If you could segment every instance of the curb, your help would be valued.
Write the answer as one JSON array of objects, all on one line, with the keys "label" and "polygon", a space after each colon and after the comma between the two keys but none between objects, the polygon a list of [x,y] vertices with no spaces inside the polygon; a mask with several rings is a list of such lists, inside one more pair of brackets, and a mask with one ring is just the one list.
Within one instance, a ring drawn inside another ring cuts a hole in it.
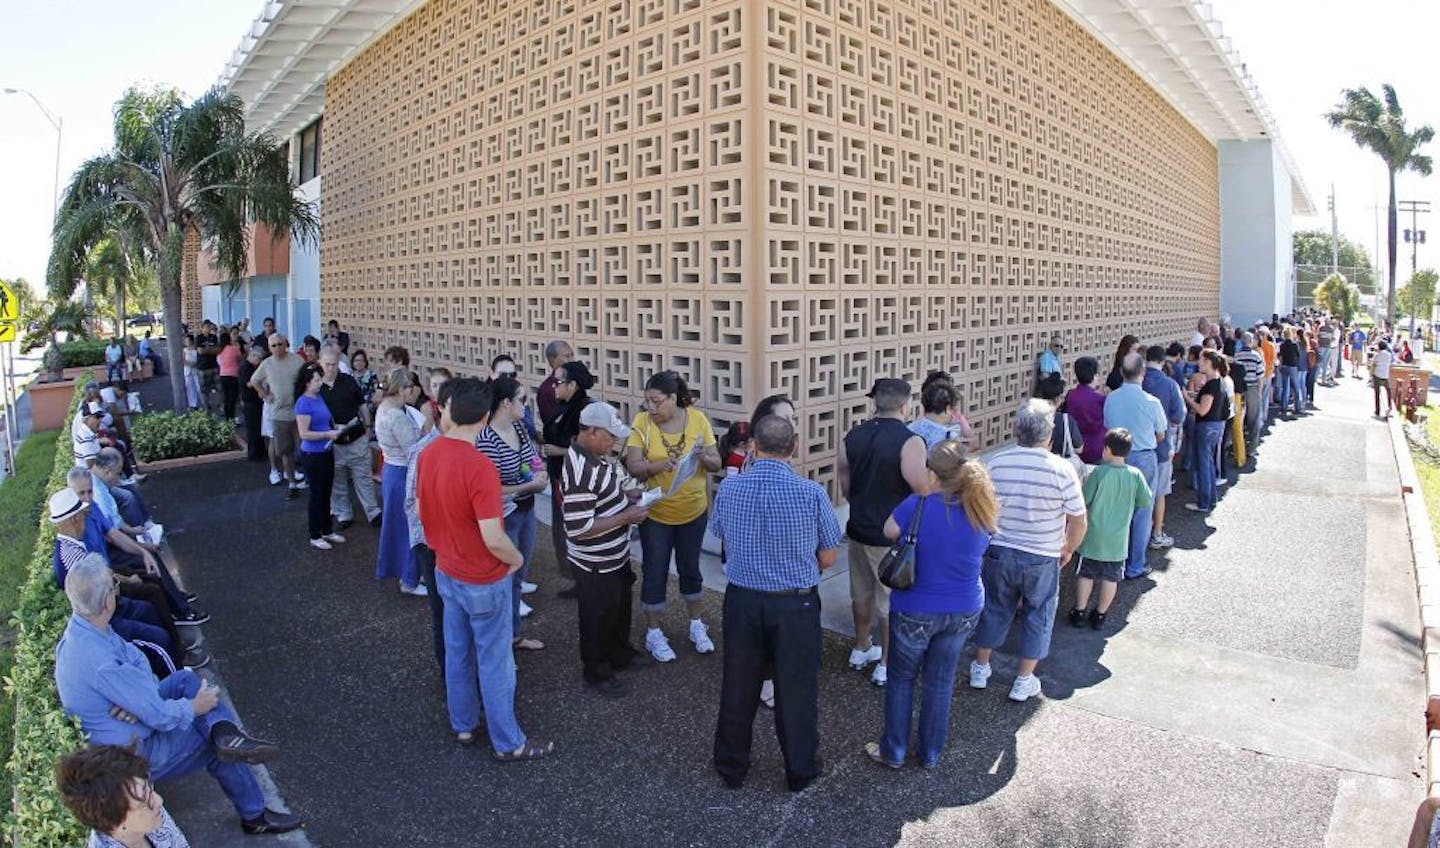
[{"label": "curb", "polygon": [[146,474],[154,472],[215,463],[244,458],[247,454],[243,448],[215,453],[138,463],[138,471]]},{"label": "curb", "polygon": [[1422,630],[1421,644],[1426,696],[1426,713],[1425,776],[1428,796],[1440,796],[1440,562],[1428,511],[1400,416],[1392,415],[1388,424],[1400,481],[1401,495],[1405,510],[1415,571],[1415,578]]}]

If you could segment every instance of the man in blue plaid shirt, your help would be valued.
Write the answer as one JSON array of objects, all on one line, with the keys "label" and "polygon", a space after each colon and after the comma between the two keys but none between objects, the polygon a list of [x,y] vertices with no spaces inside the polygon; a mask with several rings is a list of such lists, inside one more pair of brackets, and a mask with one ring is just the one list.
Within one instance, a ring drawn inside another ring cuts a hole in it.
[{"label": "man in blue plaid shirt", "polygon": [[787,462],[796,447],[796,433],[790,421],[773,415],[761,419],[754,428],[755,460],[746,472],[726,479],[717,492],[709,528],[725,544],[727,587],[723,608],[724,660],[720,707],[713,754],[715,768],[730,788],[740,788],[749,769],[753,725],[762,683],[773,664],[777,732],[785,762],[787,783],[792,792],[804,789],[820,775],[818,720],[818,678],[821,654],[820,601],[817,590],[821,571],[835,564],[842,533],[828,497],[819,484],[797,475]]}]

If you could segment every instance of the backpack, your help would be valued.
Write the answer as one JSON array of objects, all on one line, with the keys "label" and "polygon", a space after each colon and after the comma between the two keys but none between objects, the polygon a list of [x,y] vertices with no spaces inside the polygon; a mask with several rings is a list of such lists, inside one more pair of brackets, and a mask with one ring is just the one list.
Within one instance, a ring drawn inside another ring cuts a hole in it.
[{"label": "backpack", "polygon": [[1237,395],[1245,393],[1248,389],[1248,382],[1245,365],[1237,361],[1233,361],[1230,365],[1229,373],[1234,387],[1234,390]]}]

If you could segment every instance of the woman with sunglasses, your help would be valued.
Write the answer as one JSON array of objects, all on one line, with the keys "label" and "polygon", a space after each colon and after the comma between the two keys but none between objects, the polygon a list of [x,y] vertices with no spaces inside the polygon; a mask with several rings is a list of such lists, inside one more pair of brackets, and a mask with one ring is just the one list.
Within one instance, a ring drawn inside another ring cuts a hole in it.
[{"label": "woman with sunglasses", "polygon": [[309,484],[308,493],[308,528],[311,547],[323,550],[330,550],[334,544],[346,542],[345,537],[334,531],[330,509],[331,492],[335,474],[333,441],[343,430],[335,426],[328,408],[318,394],[324,378],[321,366],[313,362],[307,362],[300,368],[295,381],[295,419],[300,441],[301,456]]},{"label": "woman with sunglasses", "polygon": [[682,596],[690,614],[689,636],[698,654],[712,653],[715,647],[701,618],[703,585],[699,565],[700,550],[707,524],[708,496],[704,472],[719,472],[723,465],[709,420],[692,407],[693,401],[685,380],[674,371],[663,371],[650,377],[644,393],[645,410],[636,415],[625,449],[625,467],[637,480],[668,493],[684,460],[694,455],[699,460],[689,478],[679,481],[674,493],[655,503],[639,529],[642,552],[642,579],[641,606],[647,621],[646,647],[658,662],[670,662],[677,658],[659,624],[666,605],[666,592],[670,563],[674,557]]},{"label": "woman with sunglasses", "polygon": [[511,575],[512,641],[517,650],[541,650],[545,646],[540,640],[522,636],[522,619],[529,614],[530,608],[521,598],[535,544],[536,518],[534,511],[535,495],[549,487],[549,476],[534,444],[523,426],[528,390],[512,376],[499,376],[491,382],[492,399],[489,422],[477,439],[477,448],[491,460],[500,475],[502,496],[505,501],[504,525],[507,534],[522,556],[522,566]]}]

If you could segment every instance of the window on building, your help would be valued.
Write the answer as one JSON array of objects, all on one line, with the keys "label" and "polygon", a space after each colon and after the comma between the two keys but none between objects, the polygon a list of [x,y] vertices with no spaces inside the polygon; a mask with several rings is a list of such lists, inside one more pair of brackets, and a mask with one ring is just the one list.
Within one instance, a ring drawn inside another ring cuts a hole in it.
[{"label": "window on building", "polygon": [[300,132],[300,144],[299,181],[302,184],[320,175],[321,118],[317,120]]}]

